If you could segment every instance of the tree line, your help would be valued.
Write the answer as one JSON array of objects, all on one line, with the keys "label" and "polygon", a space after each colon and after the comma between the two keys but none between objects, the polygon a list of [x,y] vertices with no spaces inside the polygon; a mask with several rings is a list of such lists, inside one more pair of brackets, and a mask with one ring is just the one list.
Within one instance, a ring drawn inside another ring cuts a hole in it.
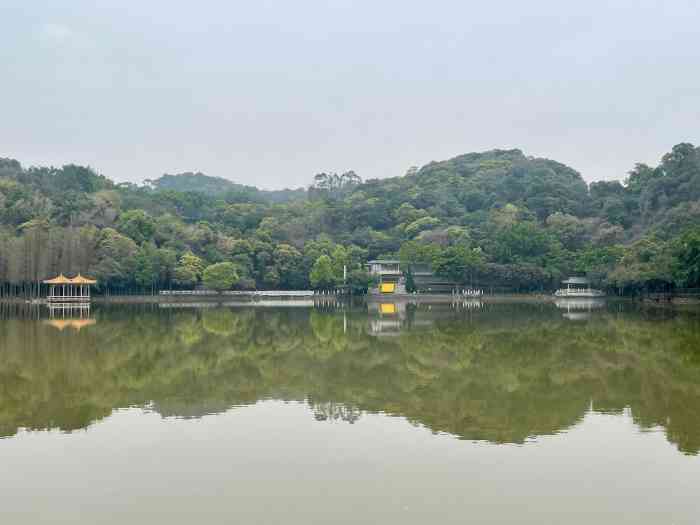
[{"label": "tree line", "polygon": [[529,157],[517,149],[473,153],[411,169],[403,176],[364,181],[353,171],[317,174],[309,189],[267,194],[201,174],[169,175],[141,185],[114,182],[86,166],[24,167],[14,159],[0,159],[0,293],[6,295],[38,294],[38,282],[59,273],[88,275],[99,280],[99,293],[130,293],[203,286],[219,289],[332,288],[343,282],[343,267],[348,268],[348,286],[360,293],[373,283],[363,266],[368,258],[399,258],[411,284],[411,267],[428,264],[438,274],[458,284],[518,291],[552,290],[568,275],[587,274],[597,286],[622,294],[700,287],[700,149],[683,142],[664,155],[656,167],[637,163],[621,181],[604,181],[587,184],[576,170],[552,160]]}]

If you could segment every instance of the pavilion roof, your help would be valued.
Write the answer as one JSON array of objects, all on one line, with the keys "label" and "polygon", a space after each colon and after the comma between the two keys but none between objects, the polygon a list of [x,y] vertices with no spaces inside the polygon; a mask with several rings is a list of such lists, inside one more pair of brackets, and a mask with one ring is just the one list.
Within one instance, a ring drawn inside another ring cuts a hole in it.
[{"label": "pavilion roof", "polygon": [[562,281],[563,284],[579,284],[583,285],[585,284],[589,284],[590,281],[587,278],[583,277],[572,277],[574,276],[570,277],[566,280]]},{"label": "pavilion roof", "polygon": [[87,278],[83,276],[79,273],[75,278],[69,278],[61,274],[54,278],[42,281],[45,284],[74,284],[89,285],[96,284],[98,281]]},{"label": "pavilion roof", "polygon": [[96,284],[97,282],[98,281],[87,278],[83,276],[79,273],[76,277],[70,280],[72,284]]},{"label": "pavilion roof", "polygon": [[61,273],[61,274],[56,277],[52,279],[44,280],[43,283],[46,284],[71,284],[72,280],[66,277]]}]

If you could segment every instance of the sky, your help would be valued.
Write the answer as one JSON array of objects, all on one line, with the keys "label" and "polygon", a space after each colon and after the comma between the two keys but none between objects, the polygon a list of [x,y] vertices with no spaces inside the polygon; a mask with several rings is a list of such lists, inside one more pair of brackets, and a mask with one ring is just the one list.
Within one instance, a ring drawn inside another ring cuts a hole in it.
[{"label": "sky", "polygon": [[197,1],[1,1],[0,6],[0,157],[16,158],[26,165],[86,164],[114,180],[138,182],[168,173],[195,171],[265,188],[306,186],[318,172],[355,170],[363,179],[402,175],[409,167],[474,151],[520,147],[527,155],[551,158],[575,167],[587,181],[624,178],[637,161],[655,164],[677,142],[700,143],[700,4],[697,0],[513,1],[313,0]]}]

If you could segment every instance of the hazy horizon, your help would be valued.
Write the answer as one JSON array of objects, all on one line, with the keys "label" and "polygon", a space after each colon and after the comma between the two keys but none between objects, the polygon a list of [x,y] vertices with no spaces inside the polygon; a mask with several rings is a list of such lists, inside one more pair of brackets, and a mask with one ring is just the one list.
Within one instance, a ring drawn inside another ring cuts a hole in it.
[{"label": "hazy horizon", "polygon": [[523,3],[504,1],[472,6],[449,3],[338,1],[321,6],[307,0],[296,2],[263,1],[248,5],[103,2],[98,5],[82,0],[60,7],[44,0],[27,4],[10,0],[0,7],[4,46],[0,46],[0,73],[3,77],[0,137],[0,156],[15,158],[25,165],[86,164],[114,180],[138,182],[168,173],[197,172],[267,189],[307,186],[316,172],[354,170],[364,179],[401,175],[409,168],[475,151],[519,148],[527,155],[555,159],[579,171],[586,181],[623,178],[637,161],[654,165],[677,142],[700,142],[700,73],[692,66],[700,61],[700,7],[690,0],[593,2],[565,6],[552,0]]}]

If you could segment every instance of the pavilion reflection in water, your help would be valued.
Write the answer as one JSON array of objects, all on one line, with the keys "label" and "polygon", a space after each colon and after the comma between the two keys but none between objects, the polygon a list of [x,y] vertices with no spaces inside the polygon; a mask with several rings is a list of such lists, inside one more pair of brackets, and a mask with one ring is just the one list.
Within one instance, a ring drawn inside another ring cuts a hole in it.
[{"label": "pavilion reflection in water", "polygon": [[70,328],[80,331],[82,329],[96,324],[96,320],[90,317],[90,303],[49,303],[47,306],[49,315],[48,319],[44,320],[44,323],[61,331]]}]

